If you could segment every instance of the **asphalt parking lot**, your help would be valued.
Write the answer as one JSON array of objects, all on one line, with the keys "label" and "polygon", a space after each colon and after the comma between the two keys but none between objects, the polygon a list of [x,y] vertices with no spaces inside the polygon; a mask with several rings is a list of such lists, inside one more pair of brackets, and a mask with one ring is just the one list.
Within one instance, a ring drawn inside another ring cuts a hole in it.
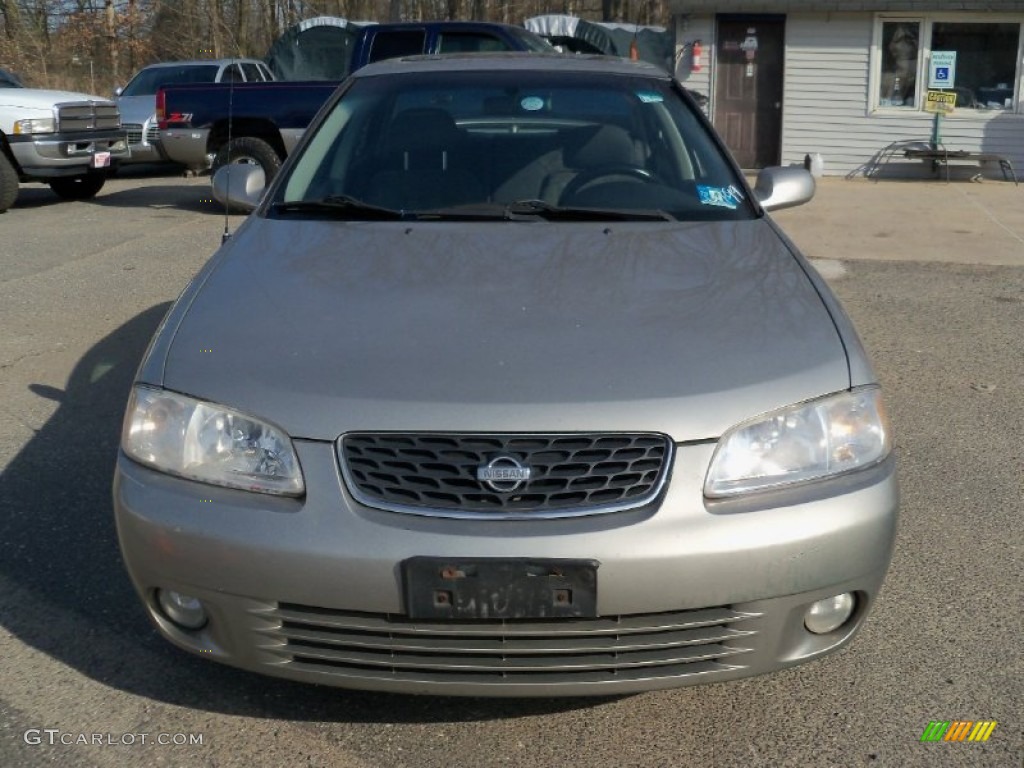
[{"label": "asphalt parking lot", "polygon": [[[774,216],[829,279],[859,329],[881,379],[894,423],[903,502],[896,552],[882,598],[863,631],[843,653],[774,676],[614,699],[503,701],[386,696],[307,686],[250,675],[182,654],[154,634],[120,564],[110,505],[110,486],[122,412],[134,369],[165,310],[239,217],[224,217],[209,199],[209,179],[133,172],[111,181],[93,202],[63,203],[42,186],[24,186],[16,207],[0,217],[0,653],[0,766],[497,766],[913,766],[1024,766],[1024,440],[1024,189],[1005,182],[871,182],[824,178],[812,203]],[[931,721],[996,721],[985,743],[920,741]]]}]

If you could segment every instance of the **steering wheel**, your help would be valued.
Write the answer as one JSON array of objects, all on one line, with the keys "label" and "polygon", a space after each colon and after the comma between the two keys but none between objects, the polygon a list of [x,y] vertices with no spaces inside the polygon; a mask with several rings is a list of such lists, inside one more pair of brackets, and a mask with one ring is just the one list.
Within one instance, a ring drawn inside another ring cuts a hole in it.
[{"label": "steering wheel", "polygon": [[612,164],[594,167],[581,171],[566,185],[560,196],[560,200],[570,199],[588,185],[604,178],[624,177],[645,182],[652,182],[656,179],[651,172],[638,166],[623,164]]}]

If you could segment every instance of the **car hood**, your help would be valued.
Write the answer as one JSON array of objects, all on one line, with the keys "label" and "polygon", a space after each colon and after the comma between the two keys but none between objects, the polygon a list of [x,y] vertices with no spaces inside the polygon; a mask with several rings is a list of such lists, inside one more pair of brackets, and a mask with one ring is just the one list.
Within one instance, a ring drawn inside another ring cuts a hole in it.
[{"label": "car hood", "polygon": [[155,118],[155,95],[144,95],[140,96],[122,96],[116,100],[121,116],[122,123],[143,124]]},{"label": "car hood", "polygon": [[241,227],[171,313],[142,379],[272,421],[297,438],[333,439],[350,430],[533,431],[659,431],[679,441],[718,437],[733,424],[775,408],[849,387],[849,365],[834,322],[801,265],[769,222],[600,224],[526,223],[383,223],[264,219],[254,215]]},{"label": "car hood", "polygon": [[90,101],[100,103],[110,103],[110,100],[98,96],[74,92],[42,89],[14,88],[0,90],[0,101],[7,106],[31,109],[48,109],[59,103]]}]

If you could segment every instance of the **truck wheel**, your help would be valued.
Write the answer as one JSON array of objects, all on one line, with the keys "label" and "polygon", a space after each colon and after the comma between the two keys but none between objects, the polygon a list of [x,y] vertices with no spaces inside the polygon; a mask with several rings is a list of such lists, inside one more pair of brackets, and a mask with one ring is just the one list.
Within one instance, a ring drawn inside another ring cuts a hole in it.
[{"label": "truck wheel", "polygon": [[19,179],[16,171],[2,151],[0,151],[0,213],[4,212],[12,206],[18,196],[19,186]]},{"label": "truck wheel", "polygon": [[105,174],[99,173],[89,173],[81,176],[54,178],[49,183],[50,188],[60,197],[67,200],[83,200],[92,198],[99,192],[104,185],[106,180]]},{"label": "truck wheel", "polygon": [[215,157],[212,167],[212,174],[228,163],[252,164],[261,165],[268,185],[282,165],[282,161],[275,150],[266,142],[260,139],[252,137],[239,137],[232,140],[220,148]]}]

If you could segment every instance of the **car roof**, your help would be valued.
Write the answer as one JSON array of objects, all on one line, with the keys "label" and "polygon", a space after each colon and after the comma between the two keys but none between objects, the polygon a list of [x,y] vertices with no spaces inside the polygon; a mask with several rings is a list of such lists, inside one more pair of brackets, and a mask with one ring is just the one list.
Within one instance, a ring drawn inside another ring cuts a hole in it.
[{"label": "car roof", "polygon": [[435,55],[416,55],[384,60],[367,65],[352,74],[354,78],[421,72],[500,71],[528,71],[573,72],[610,75],[634,75],[670,79],[669,73],[654,64],[604,55],[588,55],[530,52],[475,52]]},{"label": "car roof", "polygon": [[157,62],[141,68],[146,69],[179,66],[197,66],[201,65],[212,66],[224,66],[233,63],[256,63],[263,64],[261,60],[257,59],[237,57],[239,58],[209,59]]},{"label": "car roof", "polygon": [[433,28],[444,30],[467,27],[471,27],[481,29],[492,28],[514,29],[518,31],[529,31],[524,27],[510,23],[470,20],[434,20],[430,21],[388,22],[371,26],[375,29],[384,27],[388,29],[416,29]]}]

